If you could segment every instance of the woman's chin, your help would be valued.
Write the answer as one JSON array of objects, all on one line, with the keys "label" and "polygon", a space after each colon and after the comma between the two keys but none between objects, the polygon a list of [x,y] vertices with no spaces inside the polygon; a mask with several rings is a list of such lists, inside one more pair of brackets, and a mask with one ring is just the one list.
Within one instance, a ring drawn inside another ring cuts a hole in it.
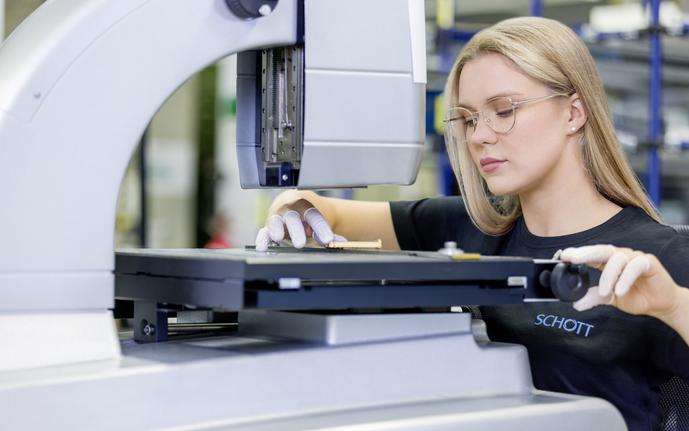
[{"label": "woman's chin", "polygon": [[508,181],[503,178],[489,178],[486,182],[488,189],[492,195],[499,196],[505,196],[518,194],[518,189],[512,181]]}]

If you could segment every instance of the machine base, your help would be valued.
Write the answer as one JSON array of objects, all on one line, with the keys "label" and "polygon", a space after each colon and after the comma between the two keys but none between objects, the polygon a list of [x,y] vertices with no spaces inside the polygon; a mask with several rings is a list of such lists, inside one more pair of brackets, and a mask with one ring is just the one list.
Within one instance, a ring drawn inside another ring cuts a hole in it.
[{"label": "machine base", "polygon": [[[406,330],[385,340],[352,342],[352,330],[346,328],[346,317],[338,317],[337,326],[348,330],[347,343],[334,345],[247,334],[232,336],[138,344],[130,340],[122,343],[123,358],[120,364],[110,362],[47,368],[28,372],[0,373],[0,416],[8,429],[151,429],[155,428],[268,430],[279,429],[320,429],[345,426],[354,429],[449,429],[464,425],[471,429],[579,429],[612,431],[626,429],[622,417],[610,404],[602,400],[534,391],[532,386],[526,351],[522,346],[499,344],[477,344],[471,332],[468,316],[456,314],[455,332],[442,334],[435,325],[432,335],[410,334]],[[407,317],[423,326],[424,316],[411,314]]]}]

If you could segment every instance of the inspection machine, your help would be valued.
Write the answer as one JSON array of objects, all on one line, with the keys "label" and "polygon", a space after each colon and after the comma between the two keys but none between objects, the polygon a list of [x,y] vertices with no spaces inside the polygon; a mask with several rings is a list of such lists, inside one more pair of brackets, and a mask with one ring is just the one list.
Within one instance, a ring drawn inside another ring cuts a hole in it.
[{"label": "inspection machine", "polygon": [[[577,299],[587,287],[585,269],[553,261],[468,256],[449,246],[438,253],[306,250],[130,250],[113,253],[114,216],[120,181],[144,128],[167,97],[196,71],[230,54],[238,53],[238,149],[241,186],[318,188],[413,183],[422,157],[424,136],[425,26],[424,4],[418,0],[47,0],[0,47],[0,191],[4,199],[0,218],[0,418],[7,429],[312,429],[555,429],[624,430],[622,415],[603,400],[534,390],[524,347],[477,340],[469,313],[419,312],[419,308],[445,309],[453,305]],[[134,301],[135,340],[119,340],[111,310],[115,296]],[[231,335],[172,337],[185,323],[235,327]],[[218,322],[215,316],[238,311],[238,323]]]}]

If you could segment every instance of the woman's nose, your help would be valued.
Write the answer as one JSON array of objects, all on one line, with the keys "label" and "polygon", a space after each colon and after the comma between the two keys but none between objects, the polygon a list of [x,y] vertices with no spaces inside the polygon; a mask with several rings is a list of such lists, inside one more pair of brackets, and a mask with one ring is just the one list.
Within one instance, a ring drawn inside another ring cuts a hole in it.
[{"label": "woman's nose", "polygon": [[493,144],[497,141],[497,137],[495,132],[487,125],[482,116],[478,120],[476,124],[476,128],[469,138],[469,142],[473,144]]}]

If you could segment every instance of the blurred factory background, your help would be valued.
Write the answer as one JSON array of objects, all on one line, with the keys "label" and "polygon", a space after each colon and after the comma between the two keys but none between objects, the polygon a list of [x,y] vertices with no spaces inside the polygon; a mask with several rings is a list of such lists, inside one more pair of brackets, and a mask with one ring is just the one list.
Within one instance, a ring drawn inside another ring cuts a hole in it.
[{"label": "blurred factory background", "polygon": [[[522,0],[426,0],[428,68],[427,106],[427,151],[417,182],[408,187],[386,186],[323,192],[331,195],[366,200],[386,200],[409,199],[453,193],[455,186],[445,153],[442,135],[442,88],[453,60],[465,41],[477,30],[508,17],[528,15],[539,15],[560,20],[575,29],[587,42],[597,62],[607,90],[619,137],[633,166],[660,208],[667,223],[689,223],[689,36],[689,0],[668,1]],[[253,242],[256,231],[263,223],[268,206],[277,191],[240,190],[235,151],[236,101],[235,59],[230,57],[206,69],[183,85],[162,107],[151,123],[123,178],[117,214],[117,247],[242,247]],[[37,0],[0,0],[0,34],[7,35],[43,1]]]}]

